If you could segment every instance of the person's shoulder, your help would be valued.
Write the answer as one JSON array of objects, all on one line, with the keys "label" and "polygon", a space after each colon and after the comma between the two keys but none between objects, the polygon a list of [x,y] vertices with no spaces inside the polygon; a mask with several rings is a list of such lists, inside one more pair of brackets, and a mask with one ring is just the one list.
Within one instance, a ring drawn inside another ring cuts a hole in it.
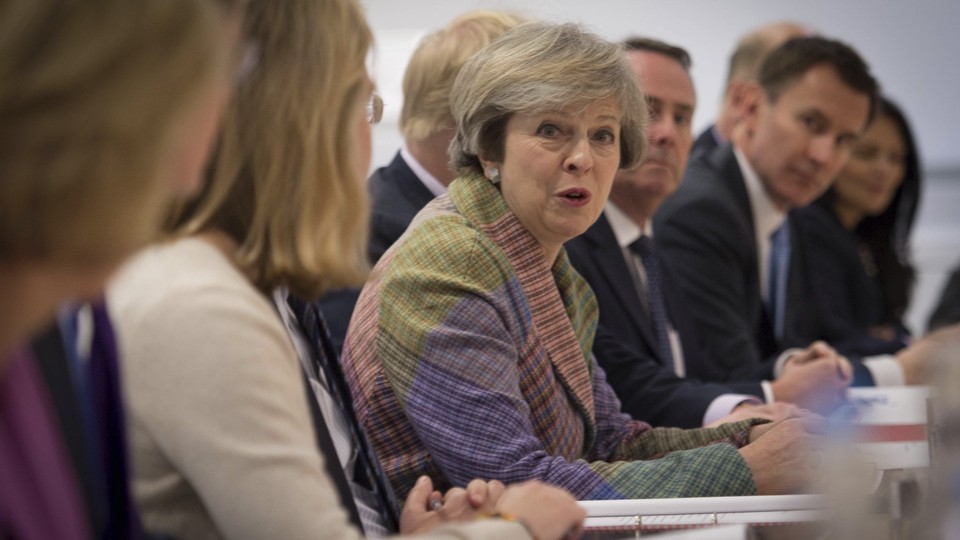
[{"label": "person's shoulder", "polygon": [[790,212],[790,218],[798,233],[799,241],[818,251],[845,251],[856,252],[856,246],[851,234],[843,228],[837,217],[828,209],[817,202],[808,206],[795,209]]},{"label": "person's shoulder", "polygon": [[830,211],[824,202],[819,200],[806,206],[791,209],[791,218],[799,222],[808,223],[825,224],[831,221],[837,221],[834,214]]},{"label": "person's shoulder", "polygon": [[[178,372],[188,380],[216,375],[224,380],[264,381],[265,369],[275,369],[278,381],[288,378],[297,368],[296,354],[271,299],[260,292],[238,272],[219,250],[206,242],[187,239],[148,249],[128,265],[107,288],[107,306],[121,345],[126,369],[135,377],[176,377]],[[285,387],[296,388],[296,378],[292,384],[284,383]],[[168,389],[172,382],[165,378]]]},{"label": "person's shoulder", "polygon": [[389,180],[392,176],[388,164],[388,166],[379,167],[371,173],[367,181],[367,187],[369,195],[374,198],[384,190],[389,188],[392,184]]},{"label": "person's shoulder", "polygon": [[437,199],[421,211],[394,249],[391,261],[386,270],[386,277],[428,270],[436,276],[443,275],[467,285],[488,289],[502,284],[504,278],[502,269],[507,265],[504,251],[465,217],[456,211],[447,196]]},{"label": "person's shoulder", "polygon": [[416,178],[415,174],[410,168],[398,151],[389,164],[377,168],[370,175],[367,181],[368,192],[374,199],[382,192],[398,191],[401,188],[400,183],[404,178]]},{"label": "person's shoulder", "polygon": [[232,287],[241,286],[247,282],[240,273],[220,251],[211,244],[202,240],[188,237],[152,245],[137,253],[126,263],[120,269],[110,283],[110,289],[123,290],[145,287],[155,294],[161,294],[167,291],[202,288],[211,284]]},{"label": "person's shoulder", "polygon": [[403,251],[432,259],[436,259],[459,266],[459,262],[469,258],[489,240],[482,232],[473,226],[466,217],[458,213],[449,211],[440,204],[432,204],[419,214],[402,240]]},{"label": "person's shoulder", "polygon": [[270,304],[266,297],[259,293],[217,248],[206,242],[192,238],[185,238],[149,247],[140,252],[126,264],[108,284],[107,299],[111,315],[123,323],[127,321],[155,322],[186,323],[192,320],[208,320],[214,316],[242,317],[253,314],[261,320],[270,313]]},{"label": "person's shoulder", "polygon": [[677,190],[667,198],[655,214],[655,223],[662,225],[674,219],[705,221],[721,219],[725,216],[733,217],[740,214],[736,198],[727,185],[727,179],[723,178],[711,164],[703,160],[697,160],[696,164],[692,163]]}]

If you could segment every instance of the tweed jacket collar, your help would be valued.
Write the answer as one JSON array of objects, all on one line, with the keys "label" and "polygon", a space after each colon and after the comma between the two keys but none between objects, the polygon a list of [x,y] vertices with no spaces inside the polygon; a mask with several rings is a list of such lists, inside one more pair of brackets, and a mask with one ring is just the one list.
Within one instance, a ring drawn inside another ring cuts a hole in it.
[{"label": "tweed jacket collar", "polygon": [[588,433],[592,432],[595,409],[592,385],[592,371],[591,350],[597,325],[598,311],[596,300],[590,287],[571,265],[565,249],[561,250],[552,268],[547,268],[541,245],[521,223],[507,205],[499,189],[479,175],[458,178],[450,185],[449,196],[459,212],[503,251],[525,294],[533,325],[559,379],[573,398],[588,427]]}]

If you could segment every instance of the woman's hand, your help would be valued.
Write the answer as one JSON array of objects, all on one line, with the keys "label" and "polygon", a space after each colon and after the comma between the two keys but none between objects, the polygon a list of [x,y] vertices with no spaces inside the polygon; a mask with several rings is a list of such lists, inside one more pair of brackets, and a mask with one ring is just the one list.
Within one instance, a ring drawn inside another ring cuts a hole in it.
[{"label": "woman's hand", "polygon": [[433,489],[431,480],[423,475],[411,490],[400,518],[400,529],[402,534],[424,533],[443,523],[470,521],[492,515],[518,521],[538,540],[559,540],[566,537],[577,538],[581,535],[585,513],[570,493],[562,489],[534,481],[513,485],[506,489],[500,481],[473,480],[466,488],[453,488],[443,495]]},{"label": "woman's hand", "polygon": [[802,410],[794,404],[778,402],[773,404],[761,404],[759,405],[745,402],[739,405],[728,415],[706,425],[704,427],[714,428],[726,423],[736,422],[753,418],[762,418],[767,419],[773,422],[802,414]]},{"label": "woman's hand", "polygon": [[434,490],[430,478],[421,475],[408,496],[404,509],[400,517],[400,531],[404,534],[422,533],[432,529],[441,523],[470,521],[485,513],[493,513],[497,502],[506,489],[500,481],[485,481],[477,479],[470,482],[466,488],[452,488],[444,494]]},{"label": "woman's hand", "polygon": [[536,481],[530,481],[509,486],[497,502],[495,508],[497,512],[514,518],[524,524],[531,536],[538,540],[548,540],[575,539],[580,537],[583,531],[585,512],[577,503],[573,495],[565,490]]}]

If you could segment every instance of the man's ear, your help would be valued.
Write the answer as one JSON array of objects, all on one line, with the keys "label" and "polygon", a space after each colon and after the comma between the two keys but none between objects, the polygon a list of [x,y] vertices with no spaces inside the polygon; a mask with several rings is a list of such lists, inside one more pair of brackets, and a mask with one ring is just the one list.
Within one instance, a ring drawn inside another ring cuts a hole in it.
[{"label": "man's ear", "polygon": [[743,83],[738,92],[738,103],[736,109],[736,113],[737,123],[747,123],[748,127],[756,117],[765,97],[765,93],[761,87],[755,82]]},{"label": "man's ear", "polygon": [[744,82],[737,80],[733,80],[728,83],[724,95],[724,100],[727,106],[735,109],[738,107],[742,100]]}]

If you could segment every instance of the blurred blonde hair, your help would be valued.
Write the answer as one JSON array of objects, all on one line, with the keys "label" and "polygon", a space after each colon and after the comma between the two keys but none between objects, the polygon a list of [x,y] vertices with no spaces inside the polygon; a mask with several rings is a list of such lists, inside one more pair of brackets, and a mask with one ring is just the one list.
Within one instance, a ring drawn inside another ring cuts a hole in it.
[{"label": "blurred blonde hair", "polygon": [[520,16],[504,12],[478,10],[466,13],[456,18],[443,28],[424,37],[414,52],[405,70],[403,82],[404,99],[399,124],[402,136],[416,140],[423,140],[444,129],[455,128],[450,109],[449,98],[450,90],[459,70],[470,57],[505,32],[525,21]]},{"label": "blurred blonde hair", "polygon": [[173,191],[174,157],[171,153],[177,128],[201,93],[219,75],[226,77],[227,51],[223,7],[211,1],[183,0],[86,0],[77,3],[54,0],[18,0],[0,4],[0,260],[39,260],[87,265],[113,264],[155,237]]},{"label": "blurred blonde hair", "polygon": [[212,228],[226,232],[240,245],[236,261],[245,268],[255,285],[265,293],[282,284],[303,297],[315,297],[332,288],[361,284],[368,270],[365,254],[368,214],[366,194],[355,169],[355,139],[361,95],[369,83],[364,63],[374,37],[356,0],[286,0],[253,2],[248,5],[244,34],[260,46],[259,63],[236,91],[227,109],[219,144],[212,161],[209,180],[199,198],[173,218],[177,234],[191,234]]}]

